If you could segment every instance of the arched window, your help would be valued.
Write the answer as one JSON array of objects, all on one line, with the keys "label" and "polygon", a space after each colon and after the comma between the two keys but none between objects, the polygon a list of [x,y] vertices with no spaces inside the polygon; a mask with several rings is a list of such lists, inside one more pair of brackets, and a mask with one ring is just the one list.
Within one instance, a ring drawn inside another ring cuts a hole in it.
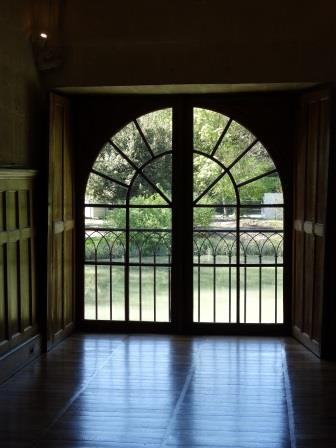
[{"label": "arched window", "polygon": [[[281,183],[275,166],[265,147],[251,132],[227,116],[207,109],[193,108],[193,159],[189,168],[193,173],[193,196],[184,201],[193,217],[193,225],[181,237],[194,240],[193,267],[193,315],[190,319],[195,323],[283,323],[283,259],[283,201]],[[188,195],[188,189],[183,188],[183,175],[178,178],[173,174],[184,157],[180,136],[182,126],[175,127],[172,107],[149,113],[136,119],[114,134],[101,150],[93,166],[87,182],[85,202],[85,319],[93,320],[171,322],[174,303],[171,296],[174,279],[171,274],[177,263],[172,257],[175,231],[179,221],[171,219],[179,210],[175,205],[178,196]],[[179,183],[180,188],[172,188],[173,179]]]}]

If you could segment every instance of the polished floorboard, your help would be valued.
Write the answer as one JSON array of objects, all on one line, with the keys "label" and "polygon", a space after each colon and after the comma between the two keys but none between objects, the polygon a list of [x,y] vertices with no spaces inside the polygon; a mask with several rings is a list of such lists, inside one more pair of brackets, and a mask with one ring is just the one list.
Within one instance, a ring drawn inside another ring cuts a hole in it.
[{"label": "polished floorboard", "polygon": [[107,335],[75,334],[48,353],[36,360],[0,386],[0,448],[34,447],[67,448],[203,447],[242,448],[289,448],[336,447],[336,364],[321,361],[292,339],[240,337],[186,337],[159,335]]}]

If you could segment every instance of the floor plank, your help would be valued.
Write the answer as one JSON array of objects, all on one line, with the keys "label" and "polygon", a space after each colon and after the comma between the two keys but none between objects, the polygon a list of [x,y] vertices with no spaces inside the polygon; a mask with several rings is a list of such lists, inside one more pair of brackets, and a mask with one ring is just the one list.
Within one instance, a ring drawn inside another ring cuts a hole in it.
[{"label": "floor plank", "polygon": [[133,448],[137,447],[158,448],[194,447],[267,448],[292,448],[335,447],[336,407],[335,364],[322,362],[292,339],[233,337],[187,337],[152,335],[91,335],[76,334],[25,368],[0,387],[0,448],[88,448]]},{"label": "floor plank", "polygon": [[290,339],[286,339],[284,346],[284,366],[290,391],[289,395],[291,402],[293,421],[296,443],[296,448],[314,448],[316,447],[327,448],[336,448],[336,362],[322,361],[309,352],[301,345]]}]

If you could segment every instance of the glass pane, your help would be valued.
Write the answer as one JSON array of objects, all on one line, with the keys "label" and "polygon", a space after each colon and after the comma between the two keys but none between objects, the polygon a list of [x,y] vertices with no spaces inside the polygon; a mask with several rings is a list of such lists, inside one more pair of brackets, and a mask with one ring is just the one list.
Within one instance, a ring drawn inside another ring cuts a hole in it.
[{"label": "glass pane", "polygon": [[193,127],[194,133],[194,149],[208,153],[211,153],[219,139],[229,120],[229,118],[219,113],[210,110],[198,108],[194,108],[194,123]]},{"label": "glass pane", "polygon": [[152,232],[142,231],[136,232],[132,231],[130,234],[130,263],[140,263],[144,264],[148,263],[165,264],[170,263],[171,255],[171,232],[157,231],[154,228]]},{"label": "glass pane", "polygon": [[[125,320],[124,286],[124,266],[93,266],[85,265],[85,319],[111,320]],[[97,315],[96,312],[96,304],[97,306]]]},{"label": "glass pane", "polygon": [[[279,205],[283,205],[284,203],[283,193],[281,192],[271,192],[267,193],[264,193],[263,197],[262,204],[267,205],[274,205],[278,204]],[[267,214],[268,213],[266,207],[265,207],[263,211],[263,213]],[[270,211],[271,214],[277,213],[274,211]]]},{"label": "glass pane", "polygon": [[88,179],[85,195],[85,203],[100,204],[124,204],[126,200],[127,189],[98,175],[91,173]]},{"label": "glass pane", "polygon": [[149,178],[152,183],[153,183],[171,200],[172,196],[171,192],[172,174],[172,158],[171,154],[168,154],[155,159],[143,169],[144,174]]},{"label": "glass pane", "polygon": [[230,171],[234,178],[237,184],[245,181],[275,169],[273,161],[266,150],[261,143],[258,142],[253,148],[249,151],[232,167]]},{"label": "glass pane", "polygon": [[244,263],[259,264],[260,259],[261,255],[261,249],[262,241],[259,240],[262,239],[262,235],[258,232],[254,233],[247,231],[242,231],[240,235],[240,246],[241,262]]},{"label": "glass pane", "polygon": [[171,228],[171,213],[172,213],[170,208],[154,208],[149,207],[145,208],[134,208],[129,210],[130,216],[130,229],[150,229],[154,230],[163,229],[167,229]]},{"label": "glass pane", "polygon": [[217,267],[215,272],[214,268],[194,267],[194,299],[193,322],[211,322],[224,323],[222,322],[232,323],[236,322],[236,306],[237,302],[236,283],[236,268],[228,267]]},{"label": "glass pane", "polygon": [[200,206],[194,207],[194,228],[198,228],[203,229],[208,227],[214,229],[231,231],[235,229],[237,225],[237,216],[236,218],[237,208],[234,206],[225,206],[219,205],[215,207],[204,207]]},{"label": "glass pane", "polygon": [[199,205],[209,204],[224,205],[226,204],[231,205],[237,203],[237,197],[235,189],[231,179],[229,175],[225,174],[198,202]]},{"label": "glass pane", "polygon": [[275,305],[276,307],[275,298],[275,268],[262,268],[262,290],[261,313],[261,323],[275,323]]},{"label": "glass pane", "polygon": [[211,233],[204,231],[200,232],[194,232],[194,263],[201,264],[199,263],[206,264],[215,264],[215,247],[216,243],[215,238]]},{"label": "glass pane", "polygon": [[240,321],[244,323],[259,323],[259,315],[260,309],[259,305],[260,291],[260,285],[263,284],[259,282],[259,267],[253,268],[241,268],[240,279]]},{"label": "glass pane", "polygon": [[243,268],[241,271],[241,305],[240,309],[241,317],[241,322],[252,323],[283,323],[283,298],[282,294],[283,288],[283,267],[257,267],[255,268]]},{"label": "glass pane", "polygon": [[[230,217],[223,215],[223,207],[194,207],[194,252],[193,256],[194,262],[194,322],[236,322],[236,303],[237,297],[236,286],[236,268],[232,265],[237,262],[236,253],[237,236],[236,229],[237,220],[230,219]],[[195,226],[196,222],[199,227]]]},{"label": "glass pane", "polygon": [[161,322],[170,322],[170,302],[171,280],[171,267],[158,267],[156,273],[156,321]]},{"label": "glass pane", "polygon": [[131,191],[130,203],[136,205],[163,205],[161,204],[167,205],[168,203],[164,196],[163,196],[151,185],[140,175],[138,175],[133,184]]},{"label": "glass pane", "polygon": [[170,310],[170,268],[153,266],[143,266],[139,265],[130,267],[130,320],[134,321],[169,322]]},{"label": "glass pane", "polygon": [[282,257],[282,250],[278,248],[282,243],[283,236],[282,233],[272,233],[260,231],[241,231],[240,244],[241,262],[252,264],[274,264],[279,262],[279,253]]},{"label": "glass pane", "polygon": [[241,262],[252,264],[269,264],[282,263],[283,253],[283,232],[277,233],[262,231],[242,231],[240,236],[241,258]]},{"label": "glass pane", "polygon": [[154,285],[154,268],[150,267],[143,267],[142,272],[143,270],[142,283],[142,319],[140,320],[147,321],[155,321],[155,311],[154,306],[156,298],[156,291],[157,285]]},{"label": "glass pane", "polygon": [[108,213],[109,209],[107,207],[103,207],[85,206],[84,210],[85,226],[88,227],[98,227],[103,225],[106,221],[106,217]]},{"label": "glass pane", "polygon": [[105,225],[114,229],[125,229],[126,225],[126,209],[124,208],[110,208],[106,210],[106,215],[104,220],[104,224],[107,224]]},{"label": "glass pane", "polygon": [[167,322],[170,318],[170,267],[161,265],[171,263],[171,208],[155,208],[148,207],[130,209],[130,227],[137,230],[131,230],[130,235],[130,263],[138,265],[130,267],[130,319],[136,321]]},{"label": "glass pane", "polygon": [[125,229],[126,221],[126,209],[124,208],[98,207],[92,206],[85,206],[84,210],[85,216],[85,226],[92,228],[108,227],[116,229]]},{"label": "glass pane", "polygon": [[163,152],[172,150],[172,109],[164,109],[162,110],[156,111],[145,115],[137,119],[137,121],[143,132],[147,141],[155,155],[156,154]]},{"label": "glass pane", "polygon": [[262,204],[266,199],[268,204],[276,204],[283,200],[282,196],[282,192],[281,183],[278,175],[275,172],[274,174],[267,176],[245,185],[240,187],[239,188],[240,199],[242,204]]},{"label": "glass pane", "polygon": [[283,207],[273,207],[253,206],[249,207],[245,207],[240,209],[240,228],[247,231],[261,230],[268,231],[278,231],[283,230]]},{"label": "glass pane", "polygon": [[[282,263],[283,251],[283,212],[282,208],[274,208],[248,207],[241,209],[240,226],[240,250],[242,263],[257,264],[269,264]],[[265,215],[264,211],[268,212]]]},{"label": "glass pane", "polygon": [[224,267],[220,268],[216,268],[216,322],[221,323],[235,323],[237,320],[237,311],[236,306],[237,302],[236,273],[236,268],[228,267]]},{"label": "glass pane", "polygon": [[87,319],[92,319],[92,320],[96,319],[95,306],[95,296],[96,298],[95,289],[95,266],[90,266],[86,265],[84,273],[84,283],[85,281],[84,290],[84,297],[85,303],[84,318]]},{"label": "glass pane", "polygon": [[97,261],[106,262],[123,262],[125,255],[125,233],[120,231],[98,231],[86,230],[85,237],[85,260],[91,262]]},{"label": "glass pane", "polygon": [[123,153],[139,168],[149,159],[152,157],[145,143],[134,122],[131,122],[123,128],[123,129],[113,136],[112,140]]},{"label": "glass pane", "polygon": [[212,160],[208,158],[198,154],[193,154],[193,194],[194,200],[198,198],[211,184],[223,171],[223,170],[217,163]]},{"label": "glass pane", "polygon": [[197,293],[197,297],[194,296],[194,301],[196,298],[197,308],[197,314],[199,322],[214,322],[214,298],[213,275],[213,269],[209,267],[199,267],[196,271],[195,280],[196,278],[196,286],[194,283],[194,288]]},{"label": "glass pane", "polygon": [[93,170],[95,170],[109,176],[114,179],[129,184],[136,170],[129,164],[127,160],[118,153],[110,143],[107,143],[104,147],[100,152],[93,166]]},{"label": "glass pane", "polygon": [[97,266],[97,289],[98,313],[97,320],[110,320],[110,288],[109,267],[107,266]]},{"label": "glass pane", "polygon": [[230,166],[242,152],[252,144],[256,139],[254,135],[248,130],[233,120],[228,130],[215,155],[226,167]]},{"label": "glass pane", "polygon": [[142,308],[142,304],[140,298],[140,293],[141,289],[140,284],[140,278],[142,278],[140,266],[136,266],[138,267],[131,266],[129,270],[129,317],[131,321],[137,321],[142,320],[141,318]]},{"label": "glass pane", "polygon": [[203,230],[201,231],[194,231],[194,263],[211,264],[230,264],[236,262],[236,231],[220,231],[216,232]]},{"label": "glass pane", "polygon": [[112,320],[124,320],[125,318],[125,270],[124,266],[112,266],[110,267],[112,274],[111,280],[112,288],[112,295],[113,293],[112,302]]},{"label": "glass pane", "polygon": [[[242,322],[253,323],[283,323],[283,300],[282,296],[283,284],[283,267],[263,267],[261,268],[249,268],[242,270],[241,281],[242,285],[241,290],[241,318]],[[246,290],[243,286],[246,285]]]},{"label": "glass pane", "polygon": [[193,227],[195,228],[206,229],[213,226],[217,224],[220,219],[220,210],[214,207],[195,207],[193,213]]},{"label": "glass pane", "polygon": [[276,269],[276,275],[277,279],[275,283],[277,285],[275,302],[276,300],[276,318],[275,322],[278,323],[283,323],[284,321],[284,312],[283,307],[284,309],[283,296],[283,269],[284,268],[280,267]]}]

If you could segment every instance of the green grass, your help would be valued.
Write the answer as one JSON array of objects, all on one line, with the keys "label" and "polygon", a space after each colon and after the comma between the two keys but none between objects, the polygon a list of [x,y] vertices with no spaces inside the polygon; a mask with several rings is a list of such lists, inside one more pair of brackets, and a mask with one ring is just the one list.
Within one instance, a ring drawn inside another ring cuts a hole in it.
[{"label": "green grass", "polygon": [[[212,267],[201,267],[200,272],[200,294],[199,298],[201,322],[214,322],[214,301],[216,305],[216,322],[228,322],[230,306],[229,289],[229,268],[216,268],[216,297],[215,301],[213,285],[214,280]],[[275,273],[274,268],[264,266],[262,270],[262,322],[267,323],[274,322],[275,310]],[[247,268],[246,275],[246,323],[259,322],[259,268]],[[156,321],[169,322],[168,267],[156,267]],[[142,301],[141,306],[141,321],[154,321],[154,272],[152,267],[142,267],[141,280]],[[98,320],[110,320],[110,266],[97,266],[98,307]],[[124,268],[120,266],[113,266],[111,274],[112,283],[112,320],[124,320]],[[85,319],[95,319],[95,266],[85,266]],[[140,320],[139,284],[139,267],[132,267],[130,271],[130,319],[136,321]],[[236,291],[236,281],[235,268],[231,270],[231,321],[235,323],[237,314]],[[282,322],[283,307],[282,302],[282,268],[278,268],[278,290],[277,307],[278,323]],[[245,313],[244,278],[244,271],[241,267],[240,280],[240,309],[241,321],[243,321]],[[198,322],[198,269],[194,267],[194,320]]]}]

